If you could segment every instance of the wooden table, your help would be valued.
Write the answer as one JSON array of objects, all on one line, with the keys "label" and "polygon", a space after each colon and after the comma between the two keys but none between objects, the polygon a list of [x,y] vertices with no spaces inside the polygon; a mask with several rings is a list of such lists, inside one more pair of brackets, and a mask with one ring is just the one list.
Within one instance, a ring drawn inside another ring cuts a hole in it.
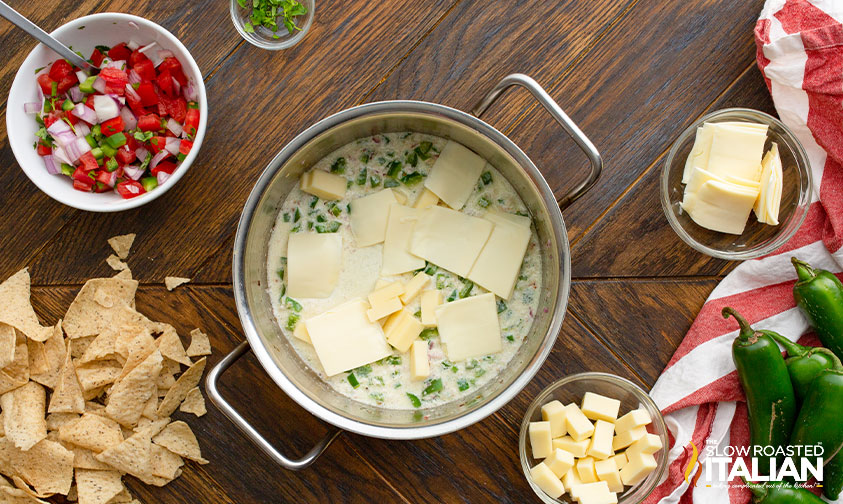
[{"label": "wooden table", "polygon": [[[510,72],[525,72],[541,83],[599,148],[605,162],[604,174],[594,189],[564,212],[573,249],[573,285],[565,325],[547,362],[525,391],[491,417],[457,433],[424,441],[390,442],[344,433],[312,468],[295,474],[276,467],[209,403],[209,414],[194,423],[209,466],[189,465],[180,479],[163,489],[149,489],[128,477],[132,491],[145,502],[225,503],[280,502],[537,502],[519,469],[516,435],[525,407],[541,388],[563,375],[588,370],[610,371],[650,387],[676,348],[708,293],[734,264],[700,255],[679,241],[668,226],[658,200],[658,173],[667,149],[679,132],[704,113],[732,105],[772,111],[772,105],[756,64],[752,31],[762,0],[595,0],[491,1],[473,0],[360,1],[318,0],[315,23],[302,44],[281,52],[263,51],[244,42],[233,28],[227,1],[83,0],[44,3],[13,0],[12,5],[49,31],[78,16],[101,11],[122,11],[146,17],[167,27],[189,47],[204,75],[210,101],[208,133],[196,163],[174,190],[138,210],[114,214],[85,213],[60,205],[41,193],[20,171],[6,140],[5,119],[0,122],[0,165],[4,171],[0,200],[0,279],[28,265],[33,279],[33,302],[44,323],[55,323],[86,278],[113,274],[106,264],[108,236],[131,232],[139,234],[128,263],[140,282],[138,309],[173,324],[184,334],[197,325],[211,334],[215,351],[208,364],[213,364],[243,339],[230,285],[233,236],[242,205],[260,172],[278,149],[309,125],[330,114],[361,103],[396,98],[432,101],[467,110],[499,79]],[[558,196],[583,175],[587,162],[577,148],[523,90],[510,93],[484,118],[507,134],[533,158]],[[295,455],[313,445],[329,428],[284,396],[250,355],[227,375],[225,393],[264,433]],[[18,66],[35,44],[23,33],[0,21],[0,43],[7,63],[0,72],[0,88],[6,94]],[[161,282],[168,275],[193,277],[193,283],[168,293]]]}]

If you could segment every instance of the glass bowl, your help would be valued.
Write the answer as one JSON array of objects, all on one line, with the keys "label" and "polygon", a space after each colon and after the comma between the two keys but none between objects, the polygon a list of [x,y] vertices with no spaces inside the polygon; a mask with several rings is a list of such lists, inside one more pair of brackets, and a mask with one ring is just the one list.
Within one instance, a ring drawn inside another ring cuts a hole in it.
[{"label": "glass bowl", "polygon": [[[768,114],[755,110],[739,108],[731,108],[717,111],[704,116],[686,129],[673,144],[665,160],[661,174],[661,201],[663,209],[671,226],[681,239],[693,248],[707,255],[728,260],[741,260],[754,258],[770,254],[787,242],[795,233],[806,217],[811,200],[812,188],[812,175],[807,155],[798,139],[783,123]],[[681,207],[685,187],[681,182],[686,160],[693,147],[697,128],[706,122],[719,122],[738,121],[766,124],[769,128],[765,148],[765,153],[774,141],[778,144],[783,168],[783,185],[778,227],[759,223],[752,212],[743,233],[739,236],[711,231],[696,224]]]},{"label": "glass bowl", "polygon": [[586,391],[621,400],[620,416],[634,409],[643,408],[650,414],[652,421],[647,427],[648,431],[660,437],[663,447],[654,455],[658,464],[657,468],[637,485],[626,489],[623,493],[618,494],[618,504],[639,504],[654,490],[666,471],[669,439],[663,416],[656,405],[647,393],[629,380],[608,373],[588,372],[568,376],[555,382],[542,391],[529,406],[522,423],[519,438],[519,453],[522,469],[529,484],[539,498],[546,504],[569,503],[573,502],[567,492],[558,499],[551,498],[536,485],[530,476],[530,469],[540,462],[532,457],[529,451],[528,430],[530,422],[541,421],[541,406],[553,400],[558,400],[564,404],[575,403],[579,405]]},{"label": "glass bowl", "polygon": [[248,42],[260,48],[271,50],[279,50],[289,48],[299,43],[305,36],[313,23],[315,8],[315,0],[299,0],[308,9],[306,14],[295,18],[296,25],[301,29],[290,34],[282,23],[276,33],[262,26],[255,27],[254,32],[250,33],[245,31],[244,23],[250,20],[252,9],[252,0],[246,0],[247,7],[241,7],[238,0],[231,0],[230,11],[232,21],[239,34]]}]

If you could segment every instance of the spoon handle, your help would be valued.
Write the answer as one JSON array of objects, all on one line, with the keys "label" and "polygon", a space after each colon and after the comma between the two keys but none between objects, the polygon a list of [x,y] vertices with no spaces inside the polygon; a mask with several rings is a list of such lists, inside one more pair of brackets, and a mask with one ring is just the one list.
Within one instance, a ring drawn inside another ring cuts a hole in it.
[{"label": "spoon handle", "polygon": [[89,70],[95,68],[84,59],[53,37],[1,0],[0,1],[0,15],[54,51],[74,65],[85,70]]}]

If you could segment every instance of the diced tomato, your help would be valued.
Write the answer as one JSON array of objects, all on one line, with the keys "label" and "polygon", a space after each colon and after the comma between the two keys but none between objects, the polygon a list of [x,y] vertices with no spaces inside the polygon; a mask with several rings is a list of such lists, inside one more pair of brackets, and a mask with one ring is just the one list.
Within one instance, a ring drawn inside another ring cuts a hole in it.
[{"label": "diced tomato", "polygon": [[93,179],[89,175],[89,171],[80,166],[75,169],[72,175],[73,179],[81,182],[92,183]]},{"label": "diced tomato", "polygon": [[99,75],[105,82],[106,93],[116,94],[122,96],[125,92],[125,87],[128,82],[128,76],[126,72],[117,68],[103,68]]},{"label": "diced tomato", "polygon": [[130,56],[128,60],[129,66],[135,68],[140,62],[149,61],[149,58],[143,53],[138,49],[133,51]]},{"label": "diced tomato", "polygon": [[[99,166],[97,161],[93,154],[89,151],[81,155],[79,159],[81,166],[77,170],[81,169],[86,172],[89,172],[93,170],[96,170]],[[75,178],[75,172],[74,175]]]},{"label": "diced tomato", "polygon": [[118,116],[111,119],[105,121],[101,123],[101,130],[104,136],[111,136],[117,133],[124,131],[125,126],[123,120],[121,116]]},{"label": "diced tomato", "polygon": [[136,155],[135,150],[130,148],[128,144],[118,149],[115,157],[119,164],[124,165],[129,164],[136,159]]},{"label": "diced tomato", "polygon": [[127,140],[127,142],[125,146],[123,146],[128,148],[128,150],[135,151],[139,146],[139,145],[136,139],[131,135],[126,134]]},{"label": "diced tomato", "polygon": [[139,117],[138,122],[138,128],[143,131],[157,131],[161,130],[161,119],[158,115],[154,114],[149,114]]},{"label": "diced tomato", "polygon": [[159,73],[157,78],[157,82],[158,86],[162,93],[170,97],[173,97],[175,93],[173,83],[173,79],[169,71],[164,71]]},{"label": "diced tomato", "polygon": [[183,71],[181,63],[174,57],[168,57],[159,65],[158,70],[161,73],[167,72],[178,81],[180,85],[187,85],[187,79]]},{"label": "diced tomato", "polygon": [[184,156],[187,156],[190,152],[193,146],[193,142],[188,140],[181,140],[179,148],[179,153]]},{"label": "diced tomato", "polygon": [[150,170],[151,174],[156,176],[162,172],[169,174],[171,174],[176,170],[177,166],[175,163],[168,161],[161,161],[155,167]]},{"label": "diced tomato", "polygon": [[51,154],[52,153],[52,149],[50,147],[39,142],[36,150],[38,155],[41,156],[46,156]]},{"label": "diced tomato", "polygon": [[133,96],[129,94],[125,94],[127,104],[136,116],[140,116],[144,115],[148,113],[144,107],[141,100],[133,98]]},{"label": "diced tomato", "polygon": [[105,54],[100,51],[101,50],[95,48],[92,53],[90,58],[89,58],[93,63],[93,64],[97,66],[100,67],[105,56]]},{"label": "diced tomato", "polygon": [[41,89],[42,93],[46,96],[50,96],[52,92],[52,83],[54,82],[47,73],[43,73],[37,77],[37,81]]},{"label": "diced tomato", "polygon": [[67,92],[74,86],[78,83],[78,79],[74,72],[64,77],[58,82],[57,87],[57,91],[59,94],[63,94]]},{"label": "diced tomato", "polygon": [[149,144],[149,149],[155,154],[165,149],[166,143],[166,137],[162,136],[155,136],[150,139]]},{"label": "diced tomato", "polygon": [[50,78],[55,81],[59,81],[68,75],[73,73],[73,69],[71,65],[67,61],[63,59],[59,59],[54,62],[51,67],[48,74]]},{"label": "diced tomato", "polygon": [[94,110],[94,95],[92,94],[86,98],[85,103],[87,107],[93,110]]},{"label": "diced tomato", "polygon": [[86,176],[87,181],[83,180],[78,180],[74,178],[73,183],[73,188],[80,191],[87,192],[91,192],[93,185],[93,180]]},{"label": "diced tomato", "polygon": [[184,130],[187,132],[188,138],[194,139],[198,130],[200,115],[198,109],[191,108],[187,110],[183,126]]},{"label": "diced tomato", "polygon": [[126,61],[131,57],[132,52],[124,41],[112,47],[108,52],[108,57],[113,61]]},{"label": "diced tomato", "polygon": [[109,172],[106,170],[101,170],[97,175],[96,180],[101,183],[104,184],[110,188],[113,188],[116,183],[117,177],[117,172]]},{"label": "diced tomato", "polygon": [[59,109],[60,110],[55,110],[51,111],[48,115],[43,117],[44,125],[48,128],[58,121],[62,119],[65,115],[63,111]]},{"label": "diced tomato", "polygon": [[149,82],[143,82],[136,88],[136,93],[140,96],[143,107],[149,107],[158,104],[159,100],[159,97],[155,90],[154,86]]},{"label": "diced tomato", "polygon": [[162,117],[168,115],[181,124],[185,119],[188,110],[187,107],[187,103],[184,99],[180,97],[173,99],[168,98],[165,96],[159,96],[159,106],[158,104],[159,113]]},{"label": "diced tomato", "polygon": [[67,112],[69,113],[64,113],[63,116],[65,118],[69,121],[71,125],[75,125],[81,120],[71,113]]},{"label": "diced tomato", "polygon": [[96,181],[94,187],[94,192],[99,193],[103,193],[113,191],[113,187],[107,185],[102,183],[103,182]]},{"label": "diced tomato", "polygon": [[127,180],[122,182],[118,183],[116,187],[119,194],[125,199],[129,199],[140,195],[146,192],[142,185],[138,182],[131,180]]},{"label": "diced tomato", "polygon": [[134,64],[133,68],[138,75],[145,81],[153,81],[156,77],[156,72],[155,68],[153,64],[150,60],[146,59],[147,60],[141,60]]}]

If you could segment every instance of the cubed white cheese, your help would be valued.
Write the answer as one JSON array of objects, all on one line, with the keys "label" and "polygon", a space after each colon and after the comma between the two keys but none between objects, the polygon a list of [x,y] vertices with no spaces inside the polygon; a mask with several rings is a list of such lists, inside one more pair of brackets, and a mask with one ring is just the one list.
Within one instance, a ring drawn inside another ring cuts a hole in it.
[{"label": "cubed white cheese", "polygon": [[320,170],[311,170],[301,176],[300,185],[302,191],[326,200],[340,200],[344,198],[347,187],[347,180],[343,177]]},{"label": "cubed white cheese", "polygon": [[531,480],[544,492],[549,496],[554,499],[562,496],[565,492],[565,488],[560,480],[543,461],[530,470]]},{"label": "cubed white cheese", "polygon": [[425,187],[435,194],[450,207],[456,210],[461,209],[473,191],[479,177],[486,164],[484,159],[457,142],[449,141],[442,150],[425,182]]},{"label": "cubed white cheese", "polygon": [[646,427],[642,426],[618,432],[613,439],[613,450],[617,451],[627,447],[639,439],[645,436],[647,433]]},{"label": "cubed white cheese", "polygon": [[609,491],[614,492],[623,492],[624,488],[619,472],[619,470],[613,457],[608,459],[595,462],[595,471],[599,481],[604,481],[607,483]]},{"label": "cubed white cheese", "polygon": [[428,353],[428,342],[420,340],[415,340],[411,346],[410,355],[410,368],[411,380],[416,381],[423,380],[429,376],[430,372]]},{"label": "cubed white cheese", "polygon": [[631,457],[633,453],[653,454],[662,448],[662,444],[661,439],[657,434],[648,433],[634,442],[626,451],[628,457]]},{"label": "cubed white cheese", "polygon": [[350,223],[357,247],[367,247],[384,241],[386,233],[387,223],[390,211],[390,205],[397,202],[392,189],[386,189],[351,201]]},{"label": "cubed white cheese", "polygon": [[618,433],[638,427],[644,426],[650,424],[652,420],[649,413],[644,408],[638,408],[640,409],[633,410],[622,416],[615,422],[615,429]]},{"label": "cubed white cheese", "polygon": [[401,352],[407,352],[423,328],[419,320],[405,308],[397,312],[391,317],[387,321],[384,326],[387,342]]},{"label": "cubed white cheese", "polygon": [[551,454],[543,461],[553,472],[558,478],[562,478],[574,465],[575,461],[573,454],[564,450],[556,448],[552,450]]},{"label": "cubed white cheese", "polygon": [[571,452],[576,458],[581,458],[586,456],[587,449],[590,443],[590,438],[586,437],[584,440],[576,441],[569,436],[564,436],[560,438],[553,439],[553,447],[562,449]]},{"label": "cubed white cheese", "polygon": [[438,306],[442,304],[442,295],[440,291],[436,290],[428,290],[422,292],[420,300],[421,320],[423,327],[433,327],[437,325],[437,323],[435,311]]},{"label": "cubed white cheese", "polygon": [[551,423],[551,434],[554,439],[564,436],[567,432],[566,419],[565,411],[566,412],[565,406],[559,400],[554,400],[542,406],[541,409],[542,419]]},{"label": "cubed white cheese", "polygon": [[412,207],[418,209],[424,209],[436,205],[439,201],[439,197],[434,193],[428,189],[424,188],[417,198]]},{"label": "cubed white cheese", "polygon": [[416,297],[419,293],[430,281],[431,277],[423,272],[418,272],[404,287],[404,291],[400,296],[401,301],[406,305]]},{"label": "cubed white cheese", "polygon": [[519,225],[494,213],[488,213],[483,217],[493,223],[494,227],[486,243],[475,262],[467,277],[477,284],[504,299],[510,299],[531,237],[530,228]]},{"label": "cubed white cheese", "polygon": [[500,352],[502,348],[501,336],[494,293],[488,293],[441,305],[436,309],[436,313],[439,335],[448,359],[454,362]]},{"label": "cubed white cheese", "polygon": [[592,483],[597,481],[597,477],[594,465],[594,459],[591,457],[586,457],[577,460],[575,466],[579,479],[584,483]]},{"label": "cubed white cheese", "polygon": [[475,217],[439,206],[433,206],[420,212],[418,221],[415,226],[410,245],[410,252],[416,256],[463,277],[467,276],[492,232],[493,224],[488,220]]},{"label": "cubed white cheese", "polygon": [[302,233],[292,233],[288,240],[287,263],[287,295],[296,298],[322,298],[329,297],[336,286],[339,279],[342,261],[342,235],[338,233]]},{"label": "cubed white cheese", "polygon": [[610,491],[606,482],[600,481],[586,483],[570,488],[570,495],[580,504],[617,504],[617,494]]},{"label": "cubed white cheese", "polygon": [[615,463],[619,471],[621,469],[627,464],[628,460],[626,454],[622,452],[618,454],[613,457],[612,458]]},{"label": "cubed white cheese", "polygon": [[572,403],[566,406],[566,423],[568,435],[569,435],[576,441],[581,441],[591,436],[594,431],[594,426],[582,412],[577,405]]},{"label": "cubed white cheese", "polygon": [[658,465],[653,454],[637,453],[627,453],[628,458],[628,462],[624,468],[620,470],[620,474],[623,484],[629,486],[633,486],[644,480],[649,474],[655,470]]},{"label": "cubed white cheese", "polygon": [[372,322],[376,322],[385,317],[402,309],[403,305],[398,297],[394,297],[386,300],[374,305],[371,305],[371,308],[367,310],[367,317]]},{"label": "cubed white cheese", "polygon": [[584,483],[580,480],[575,467],[571,467],[565,474],[562,478],[563,483],[565,487],[569,490],[575,486],[583,484]]},{"label": "cubed white cheese", "polygon": [[537,422],[530,422],[528,429],[529,436],[532,452],[533,459],[543,459],[549,456],[553,452],[552,441],[549,422],[543,421]]},{"label": "cubed white cheese", "polygon": [[621,405],[619,400],[611,398],[587,391],[583,396],[581,410],[586,417],[592,420],[603,420],[607,422],[615,422]]},{"label": "cubed white cheese", "polygon": [[421,258],[410,253],[410,241],[414,233],[414,229],[417,224],[419,211],[399,204],[395,203],[390,205],[389,215],[383,249],[383,261],[381,274],[385,276],[396,275],[425,267],[425,261]]},{"label": "cubed white cheese", "polygon": [[614,424],[603,420],[597,420],[594,425],[594,430],[588,450],[587,454],[596,459],[603,460],[615,454],[612,447],[614,430]]}]

